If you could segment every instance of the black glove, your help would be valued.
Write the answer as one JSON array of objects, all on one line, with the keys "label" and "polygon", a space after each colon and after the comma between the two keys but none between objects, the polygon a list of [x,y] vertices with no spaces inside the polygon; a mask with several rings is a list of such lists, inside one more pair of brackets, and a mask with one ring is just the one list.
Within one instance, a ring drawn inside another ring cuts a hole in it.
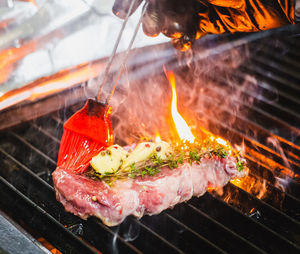
[{"label": "black glove", "polygon": [[[196,38],[197,39],[206,34],[211,33],[215,34],[227,32],[254,32],[279,27],[286,24],[294,23],[294,4],[293,0],[183,0],[146,0],[150,2],[142,20],[144,33],[149,36],[156,36],[161,32],[172,39],[173,45],[178,49],[183,51],[189,49]],[[130,4],[132,0],[116,0],[112,11],[121,18],[125,18]],[[133,13],[143,0],[137,0],[132,11]]]}]

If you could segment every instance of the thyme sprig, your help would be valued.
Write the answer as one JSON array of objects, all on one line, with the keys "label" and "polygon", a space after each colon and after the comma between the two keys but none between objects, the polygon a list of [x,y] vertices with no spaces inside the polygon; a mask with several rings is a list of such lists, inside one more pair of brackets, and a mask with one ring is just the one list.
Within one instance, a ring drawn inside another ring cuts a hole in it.
[{"label": "thyme sprig", "polygon": [[245,169],[246,165],[245,166],[245,161],[241,158],[240,151],[234,151],[234,158],[235,156],[237,163],[236,161],[236,166],[239,172],[240,172]]},{"label": "thyme sprig", "polygon": [[[134,163],[124,168],[120,167],[117,171],[110,173],[100,174],[92,169],[88,172],[89,176],[97,177],[104,181],[111,186],[115,180],[129,177],[131,178],[151,176],[158,175],[156,174],[160,173],[162,168],[167,166],[171,169],[178,168],[182,163],[188,162],[192,165],[193,163],[200,164],[202,158],[207,158],[218,157],[222,159],[227,157],[230,153],[230,147],[220,144],[214,140],[206,139],[201,142],[198,141],[193,143],[186,142],[182,142],[178,143],[172,145],[173,151],[168,153],[165,159],[158,156],[157,152],[153,152],[148,159]],[[239,152],[234,151],[233,155],[236,159],[236,166],[238,171],[242,171],[245,167],[244,161],[241,157]]]}]

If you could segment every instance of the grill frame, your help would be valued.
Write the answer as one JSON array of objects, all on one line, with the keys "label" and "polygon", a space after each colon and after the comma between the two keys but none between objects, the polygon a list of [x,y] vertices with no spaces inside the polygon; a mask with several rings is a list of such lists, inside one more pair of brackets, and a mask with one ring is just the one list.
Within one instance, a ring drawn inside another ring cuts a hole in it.
[{"label": "grill frame", "polygon": [[[104,225],[96,218],[91,218],[85,221],[64,211],[63,206],[56,201],[51,176],[56,164],[56,158],[64,120],[76,110],[81,103],[69,108],[64,108],[56,112],[21,125],[1,132],[0,149],[0,192],[4,194],[0,201],[0,208],[18,223],[37,232],[64,253],[96,253],[100,251],[106,253],[116,252],[127,253],[169,253],[190,253],[200,249],[214,253],[234,253],[242,251],[246,253],[296,253],[300,251],[299,192],[299,178],[287,177],[289,188],[284,192],[275,185],[274,177],[283,175],[282,171],[287,170],[284,158],[266,142],[266,137],[275,137],[286,152],[290,150],[291,154],[286,153],[288,161],[296,173],[300,173],[299,158],[295,157],[300,150],[300,143],[291,136],[300,133],[300,126],[296,125],[300,115],[295,109],[300,103],[296,98],[299,90],[300,75],[295,71],[300,69],[295,63],[294,54],[300,46],[299,39],[293,40],[279,39],[279,49],[285,50],[289,44],[294,47],[287,55],[292,61],[283,60],[275,65],[273,60],[280,60],[277,56],[273,56],[269,51],[258,50],[260,58],[253,59],[261,68],[251,65],[242,65],[239,72],[235,73],[237,79],[250,73],[264,81],[258,86],[273,98],[273,84],[277,91],[278,100],[269,100],[265,97],[258,98],[259,106],[247,105],[256,115],[250,119],[237,114],[239,129],[234,129],[221,119],[212,118],[203,125],[212,132],[239,144],[244,138],[246,147],[246,157],[250,164],[251,176],[266,181],[266,185],[276,197],[261,199],[230,183],[225,187],[223,195],[213,192],[207,193],[200,198],[196,198],[167,210],[156,216],[145,216],[140,220],[130,217],[119,226],[110,228]],[[259,35],[259,39],[265,38],[266,44],[272,46],[271,39],[284,34],[295,34],[300,31],[300,26],[292,26],[274,31],[267,31]],[[279,165],[279,170],[269,166],[267,161],[261,161],[253,152],[262,154]],[[260,136],[254,137],[243,132],[244,126],[250,126],[255,130],[259,130]],[[270,131],[274,123],[280,129],[288,129],[289,133],[280,132],[275,134]],[[217,77],[210,75],[211,80],[218,83],[225,83],[221,76]],[[277,66],[290,67],[283,69],[284,75],[280,76],[276,74]],[[277,75],[265,76],[262,70],[266,70]],[[275,115],[271,115],[274,108],[282,111]],[[223,36],[223,45],[227,45],[227,36]],[[5,111],[11,114],[20,108]],[[270,121],[266,124],[261,121],[264,117]],[[205,95],[202,99],[209,102],[210,98]],[[222,90],[214,92],[222,96]],[[174,59],[169,60],[168,64],[172,65]],[[78,101],[82,98],[79,91]],[[228,194],[233,200],[228,201]],[[255,208],[254,212],[250,213],[251,208]],[[69,97],[72,92],[66,91]],[[234,199],[240,202],[234,204]],[[66,98],[63,93],[61,98]],[[141,71],[137,67],[136,72]],[[255,93],[249,95],[255,97]]]}]

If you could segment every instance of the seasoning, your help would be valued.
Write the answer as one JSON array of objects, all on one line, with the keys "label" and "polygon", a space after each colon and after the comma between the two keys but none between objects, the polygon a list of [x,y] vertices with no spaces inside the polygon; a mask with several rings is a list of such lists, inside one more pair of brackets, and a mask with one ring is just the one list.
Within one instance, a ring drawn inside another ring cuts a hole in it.
[{"label": "seasoning", "polygon": [[[120,159],[121,166],[113,172],[105,172],[100,174],[100,178],[110,185],[116,180],[128,177],[133,178],[140,177],[142,178],[147,176],[151,177],[160,173],[162,168],[167,166],[171,169],[175,169],[186,162],[188,162],[192,165],[201,163],[202,159],[207,158],[217,158],[222,159],[226,158],[230,155],[230,151],[229,147],[218,143],[214,140],[208,138],[200,142],[190,143],[180,143],[174,144],[171,150],[165,151],[165,145],[156,144],[154,151],[149,149],[143,149],[144,147],[151,148],[151,144],[147,143],[142,144],[141,148],[147,155],[149,151],[149,156],[139,160],[122,167],[122,159]],[[244,170],[246,166],[246,163],[240,155],[238,151],[235,151],[233,156],[236,160],[236,168],[240,171]],[[111,151],[106,151],[106,153],[111,154]],[[129,157],[127,153],[125,157]],[[162,152],[164,157],[161,157]]]},{"label": "seasoning", "polygon": [[103,151],[101,152],[101,156],[105,156],[106,153]]},{"label": "seasoning", "polygon": [[111,151],[109,150],[108,150],[105,152],[109,155],[111,155]]}]

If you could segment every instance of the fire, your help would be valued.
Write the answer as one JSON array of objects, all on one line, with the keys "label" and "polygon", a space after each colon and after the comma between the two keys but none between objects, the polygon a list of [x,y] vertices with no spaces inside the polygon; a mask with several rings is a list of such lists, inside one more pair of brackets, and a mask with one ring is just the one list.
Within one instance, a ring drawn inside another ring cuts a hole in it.
[{"label": "fire", "polygon": [[181,140],[186,141],[193,143],[195,139],[189,127],[183,118],[179,113],[177,107],[177,97],[174,72],[170,71],[165,71],[170,84],[171,84],[172,90],[172,95],[171,112],[173,120],[174,121],[177,132]]},{"label": "fire", "polygon": [[156,143],[161,142],[161,138],[159,134],[157,133],[155,137],[155,141]]},{"label": "fire", "polygon": [[[164,68],[165,73],[172,88],[172,92],[171,113],[177,132],[181,140],[185,141],[194,142],[195,138],[186,122],[183,118],[179,113],[177,107],[177,97],[174,72],[170,71],[166,71]],[[254,195],[259,199],[263,198],[267,190],[266,187],[266,182],[261,182],[257,179],[249,175],[249,169],[247,168],[246,176],[241,179],[234,179],[230,181],[234,185]],[[235,147],[238,149],[233,149],[230,143],[226,140],[220,137],[215,135],[203,127],[199,127],[202,132],[213,141],[215,141],[221,145],[227,147],[230,156],[234,150],[238,151],[245,150],[240,147]],[[208,187],[208,192],[214,191],[218,191],[218,188]],[[157,142],[161,140],[159,135],[157,132],[155,140]],[[229,195],[225,201],[228,202],[231,196]],[[219,195],[222,195],[222,189],[219,190]]]},{"label": "fire", "polygon": [[225,146],[227,145],[227,141],[221,138],[216,138],[217,143],[218,143]]},{"label": "fire", "polygon": [[215,141],[218,143],[226,147],[227,147],[228,151],[229,151],[229,155],[233,154],[232,153],[232,148],[230,143],[224,139],[220,137],[216,136],[209,131],[202,127],[200,127],[200,130],[209,137],[210,137],[211,142],[212,141],[216,140]]},{"label": "fire", "polygon": [[255,196],[259,199],[265,198],[264,197],[267,192],[266,180],[262,179],[259,179],[253,176],[248,174],[250,172],[248,171],[246,176],[244,178],[238,179],[234,179],[230,181],[232,184]]},{"label": "fire", "polygon": [[229,156],[230,154],[231,156],[232,150],[231,146],[229,142],[219,137],[215,138],[215,139],[217,143],[227,147],[229,152]]}]

